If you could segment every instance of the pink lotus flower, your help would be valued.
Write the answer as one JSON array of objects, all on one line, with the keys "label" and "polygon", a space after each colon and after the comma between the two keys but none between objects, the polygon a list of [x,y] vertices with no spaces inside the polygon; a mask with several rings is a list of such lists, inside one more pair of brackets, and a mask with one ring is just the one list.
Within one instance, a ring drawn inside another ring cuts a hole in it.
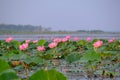
[{"label": "pink lotus flower", "polygon": [[91,41],[91,37],[87,37],[86,40],[87,42]]},{"label": "pink lotus flower", "polygon": [[28,48],[28,43],[25,43],[19,46],[19,50],[24,50]]},{"label": "pink lotus flower", "polygon": [[111,43],[116,39],[114,38],[111,39],[110,40],[109,38],[108,43]]},{"label": "pink lotus flower", "polygon": [[103,42],[101,41],[96,41],[98,42],[94,42],[93,46],[95,47],[93,48],[98,48],[98,47],[102,46]]},{"label": "pink lotus flower", "polygon": [[63,38],[62,41],[62,42],[66,42],[68,39],[67,38]]},{"label": "pink lotus flower", "polygon": [[25,40],[26,43],[29,43],[31,41],[29,40]]},{"label": "pink lotus flower", "polygon": [[72,36],[67,36],[64,38],[70,39],[71,37]]},{"label": "pink lotus flower", "polygon": [[78,37],[74,37],[73,39],[74,41],[78,41],[80,39]]},{"label": "pink lotus flower", "polygon": [[37,51],[44,51],[45,49],[45,47],[43,46],[38,46],[37,49]]},{"label": "pink lotus flower", "polygon": [[34,40],[33,43],[37,43],[38,41],[39,40]]},{"label": "pink lotus flower", "polygon": [[53,42],[54,42],[58,43],[62,41],[61,38],[55,38],[54,40],[53,38]]},{"label": "pink lotus flower", "polygon": [[14,39],[11,37],[7,37],[9,38],[6,38],[5,42],[10,42]]},{"label": "pink lotus flower", "polygon": [[53,48],[57,46],[57,43],[53,42],[48,45],[49,48]]}]

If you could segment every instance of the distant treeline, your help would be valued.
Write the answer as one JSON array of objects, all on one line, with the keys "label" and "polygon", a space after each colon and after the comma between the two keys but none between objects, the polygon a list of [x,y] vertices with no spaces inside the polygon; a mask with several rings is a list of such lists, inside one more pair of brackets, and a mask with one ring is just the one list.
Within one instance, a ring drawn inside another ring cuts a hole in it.
[{"label": "distant treeline", "polygon": [[94,33],[104,33],[104,31],[100,30],[77,30],[77,32],[83,32]]},{"label": "distant treeline", "polygon": [[40,24],[40,26],[26,25],[21,25],[7,24],[0,24],[0,31],[30,31],[34,32],[41,31],[50,31],[51,29],[52,28],[48,28],[42,27]]},{"label": "distant treeline", "polygon": [[57,31],[51,31],[51,28],[50,27],[46,28],[47,27],[42,27],[40,24],[40,26],[26,25],[21,25],[7,24],[0,24],[0,34],[71,34],[72,32],[72,34],[76,33],[74,34],[79,33],[108,33],[110,32],[105,32],[101,30],[93,30],[89,31],[85,30],[69,31],[64,31],[66,30],[62,31],[61,30]]}]

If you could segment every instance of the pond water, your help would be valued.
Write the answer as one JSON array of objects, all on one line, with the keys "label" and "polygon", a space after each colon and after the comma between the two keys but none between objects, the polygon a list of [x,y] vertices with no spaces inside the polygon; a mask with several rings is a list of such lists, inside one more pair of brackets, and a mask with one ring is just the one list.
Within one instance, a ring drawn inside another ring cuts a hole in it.
[{"label": "pond water", "polygon": [[118,34],[119,33],[114,34],[110,33],[111,34],[106,33],[108,34],[89,34],[85,33],[87,34],[30,34],[20,35],[22,34],[18,35],[20,34],[8,35],[0,35],[0,40],[5,40],[5,38],[9,37],[13,37],[15,41],[16,40],[20,40],[19,41],[27,39],[32,40],[44,39],[49,40],[52,38],[50,37],[60,37],[61,38],[66,36],[69,35],[73,38],[74,37],[79,37],[79,39],[84,39],[89,36],[90,37],[93,39],[97,38],[98,39],[110,39],[111,38],[120,39],[120,33]]}]

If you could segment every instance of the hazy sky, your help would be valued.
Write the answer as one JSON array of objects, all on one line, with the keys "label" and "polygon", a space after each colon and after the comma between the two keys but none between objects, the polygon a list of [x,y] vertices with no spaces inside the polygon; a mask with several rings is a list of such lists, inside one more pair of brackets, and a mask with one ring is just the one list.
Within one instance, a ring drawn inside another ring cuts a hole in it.
[{"label": "hazy sky", "polygon": [[120,31],[120,0],[0,0],[0,23],[13,24],[21,24],[25,25],[26,24],[37,25],[41,25],[44,27],[51,27],[53,31],[54,30],[87,30],[98,29],[108,31]]}]

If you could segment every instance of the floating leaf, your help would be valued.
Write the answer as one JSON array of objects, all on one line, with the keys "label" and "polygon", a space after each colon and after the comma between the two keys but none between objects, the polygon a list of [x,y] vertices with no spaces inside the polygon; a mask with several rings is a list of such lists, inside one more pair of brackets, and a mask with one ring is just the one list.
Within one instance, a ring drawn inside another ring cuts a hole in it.
[{"label": "floating leaf", "polygon": [[46,40],[39,40],[38,43],[39,46],[43,46],[45,44]]},{"label": "floating leaf", "polygon": [[9,65],[7,65],[9,64],[4,61],[0,60],[0,80],[12,80],[20,78],[16,75],[14,70],[10,69]]},{"label": "floating leaf", "polygon": [[35,73],[31,76],[29,80],[67,80],[67,78],[61,73],[53,69],[51,70],[42,70],[44,69],[40,70]]},{"label": "floating leaf", "polygon": [[7,72],[0,75],[0,80],[15,80],[20,78],[15,74],[16,73],[11,72]]},{"label": "floating leaf", "polygon": [[94,61],[100,61],[101,59],[101,58],[100,54],[97,53],[93,51],[89,52],[84,54],[86,55],[82,55],[84,56],[79,60],[83,62]]},{"label": "floating leaf", "polygon": [[0,60],[0,73],[1,73],[6,70],[10,68],[8,64],[9,63],[4,62],[6,61]]},{"label": "floating leaf", "polygon": [[66,56],[66,61],[70,63],[74,62],[75,61],[80,60],[81,56],[80,54],[76,53],[71,53],[73,54],[68,54],[70,55]]},{"label": "floating leaf", "polygon": [[34,63],[32,64],[43,64],[43,59],[39,57],[35,57],[31,56],[32,57],[28,57],[23,61],[28,64]]}]

